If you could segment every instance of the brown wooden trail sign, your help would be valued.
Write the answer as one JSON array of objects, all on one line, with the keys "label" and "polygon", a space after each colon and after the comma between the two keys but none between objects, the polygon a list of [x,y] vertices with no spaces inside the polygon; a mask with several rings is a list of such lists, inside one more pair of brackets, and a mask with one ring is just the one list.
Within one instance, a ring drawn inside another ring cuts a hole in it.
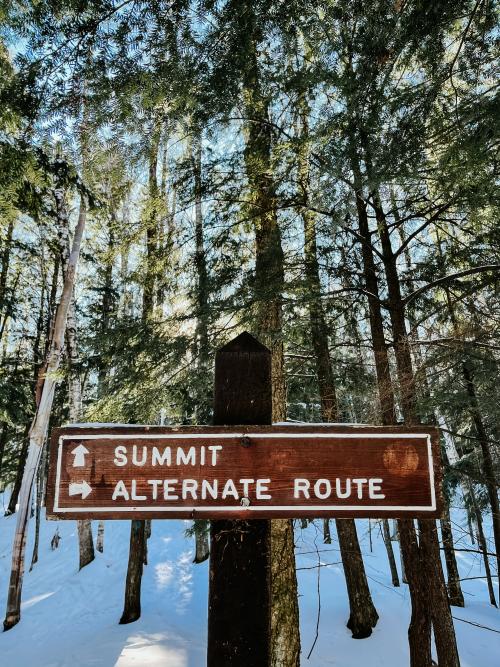
[{"label": "brown wooden trail sign", "polygon": [[240,519],[288,517],[439,517],[441,509],[439,440],[437,429],[430,427],[379,427],[369,426],[289,424],[257,427],[251,426],[183,427],[125,426],[68,427],[55,430],[52,436],[47,503],[47,517],[62,519],[106,518],[115,519],[173,518]]}]

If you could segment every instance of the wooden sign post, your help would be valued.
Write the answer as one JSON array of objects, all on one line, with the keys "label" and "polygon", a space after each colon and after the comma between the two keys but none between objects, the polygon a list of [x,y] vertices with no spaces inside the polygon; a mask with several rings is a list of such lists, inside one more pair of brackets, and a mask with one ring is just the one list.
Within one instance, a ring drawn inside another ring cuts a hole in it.
[{"label": "wooden sign post", "polygon": [[397,427],[321,424],[291,424],[271,425],[272,399],[270,351],[245,332],[217,352],[215,375],[214,426],[184,427],[86,425],[55,429],[52,435],[46,504],[48,518],[79,519],[105,518],[116,519],[173,518],[212,519],[209,596],[208,667],[253,666],[265,667],[269,660],[270,610],[269,560],[270,556],[269,518],[311,517],[438,518],[442,509],[439,431],[431,426]]},{"label": "wooden sign post", "polygon": [[[269,663],[271,614],[270,585],[270,522],[264,519],[249,521],[223,519],[211,522],[207,667],[240,667],[244,665],[266,667]],[[242,334],[217,352],[215,363],[214,425],[272,424],[272,410],[271,352],[248,334]],[[241,439],[239,446],[248,457],[253,455],[251,438]]]}]

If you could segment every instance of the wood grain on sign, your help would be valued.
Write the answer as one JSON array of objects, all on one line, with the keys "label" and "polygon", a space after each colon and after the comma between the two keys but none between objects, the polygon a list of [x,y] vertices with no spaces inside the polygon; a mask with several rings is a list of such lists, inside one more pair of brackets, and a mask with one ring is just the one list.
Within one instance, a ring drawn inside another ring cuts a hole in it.
[{"label": "wood grain on sign", "polygon": [[384,427],[292,424],[288,426],[170,427],[103,427],[89,428],[69,427],[55,430],[52,437],[46,515],[50,518],[217,518],[330,517],[439,517],[442,504],[438,430],[432,427]]}]

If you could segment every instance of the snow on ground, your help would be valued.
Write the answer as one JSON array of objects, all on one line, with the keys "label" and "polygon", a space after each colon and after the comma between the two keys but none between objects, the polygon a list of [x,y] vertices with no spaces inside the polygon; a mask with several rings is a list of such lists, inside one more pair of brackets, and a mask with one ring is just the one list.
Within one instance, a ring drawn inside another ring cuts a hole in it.
[{"label": "snow on ground", "polygon": [[[75,521],[51,522],[42,518],[39,561],[25,576],[21,622],[9,632],[0,634],[0,667],[204,667],[205,661],[207,610],[207,564],[192,565],[193,543],[183,536],[187,523],[182,521],[154,521],[149,546],[149,562],[143,577],[142,616],[139,621],[125,626],[117,625],[122,610],[130,521],[106,521],[104,552],[88,567],[78,573],[78,548]],[[392,588],[383,542],[376,523],[372,522],[373,551],[369,552],[368,521],[358,521],[358,526],[370,585],[380,619],[370,639],[353,640],[345,625],[348,615],[346,590],[332,521],[332,545],[324,545],[318,528],[312,525],[296,533],[303,666],[372,667],[404,667],[408,664],[407,629],[409,618],[409,597],[407,587]],[[495,632],[455,620],[462,667],[497,667],[500,653],[500,612],[489,605],[485,580],[476,579],[463,582],[466,609],[453,608],[454,617],[492,628]],[[0,518],[0,614],[4,614],[15,516]],[[461,577],[482,576],[480,559],[476,554],[458,552]],[[315,637],[318,614],[318,557],[324,566],[319,569],[321,608],[318,639],[311,656],[307,658]],[[58,549],[51,552],[50,541],[57,527],[62,538]],[[31,522],[27,552],[28,568],[31,557],[34,522]],[[455,513],[454,520],[460,523],[460,516]]]}]

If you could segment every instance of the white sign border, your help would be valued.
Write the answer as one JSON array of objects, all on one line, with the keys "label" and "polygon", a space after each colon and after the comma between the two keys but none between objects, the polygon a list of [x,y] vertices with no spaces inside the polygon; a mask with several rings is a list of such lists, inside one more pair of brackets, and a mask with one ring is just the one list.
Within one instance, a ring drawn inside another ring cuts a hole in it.
[{"label": "white sign border", "polygon": [[[53,513],[72,513],[141,512],[183,512],[196,514],[214,512],[260,512],[287,511],[300,513],[300,511],[356,511],[375,510],[383,512],[406,511],[434,512],[436,508],[436,497],[434,485],[434,464],[431,437],[429,433],[333,433],[283,433],[252,432],[248,433],[225,432],[204,434],[194,433],[177,433],[113,434],[81,434],[75,433],[59,436]],[[59,490],[62,460],[62,448],[65,440],[124,439],[231,439],[245,436],[250,437],[281,438],[358,438],[379,439],[383,438],[412,439],[427,439],[428,464],[431,501],[431,506],[417,506],[347,505],[321,505],[249,506],[243,507],[239,505],[234,507],[217,505],[208,507],[168,506],[119,506],[103,507],[87,506],[79,508],[59,506]]]}]

